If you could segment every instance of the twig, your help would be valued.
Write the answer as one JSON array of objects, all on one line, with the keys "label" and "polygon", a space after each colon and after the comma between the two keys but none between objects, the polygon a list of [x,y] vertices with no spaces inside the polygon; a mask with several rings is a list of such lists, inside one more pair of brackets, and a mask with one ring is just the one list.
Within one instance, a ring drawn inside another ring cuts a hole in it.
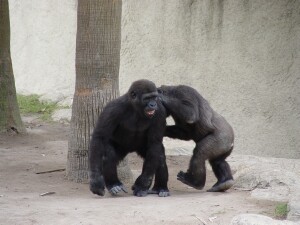
[{"label": "twig", "polygon": [[204,220],[200,218],[195,215],[192,215],[205,225],[207,225],[207,224]]},{"label": "twig", "polygon": [[55,192],[47,192],[40,194],[40,196],[43,196],[55,194]]},{"label": "twig", "polygon": [[63,169],[58,169],[46,171],[38,172],[35,173],[37,174],[43,174],[48,173],[59,172],[67,170],[65,168]]},{"label": "twig", "polygon": [[210,222],[212,222],[216,219],[218,218],[215,216],[213,217],[208,218]]}]

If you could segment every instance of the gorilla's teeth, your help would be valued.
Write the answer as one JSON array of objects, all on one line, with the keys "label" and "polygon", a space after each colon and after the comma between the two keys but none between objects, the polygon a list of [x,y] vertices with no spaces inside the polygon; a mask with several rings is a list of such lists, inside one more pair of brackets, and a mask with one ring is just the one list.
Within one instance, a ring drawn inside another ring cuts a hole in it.
[{"label": "gorilla's teeth", "polygon": [[155,110],[151,111],[148,111],[147,114],[152,115],[155,113]]}]

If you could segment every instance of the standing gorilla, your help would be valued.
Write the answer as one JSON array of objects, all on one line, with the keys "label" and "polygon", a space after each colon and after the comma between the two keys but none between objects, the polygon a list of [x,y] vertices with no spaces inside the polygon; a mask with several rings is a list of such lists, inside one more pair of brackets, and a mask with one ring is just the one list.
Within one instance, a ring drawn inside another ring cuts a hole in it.
[{"label": "standing gorilla", "polygon": [[104,188],[106,187],[113,196],[121,191],[128,192],[118,178],[117,173],[117,164],[130,152],[136,151],[144,160],[142,173],[137,179],[133,187],[133,193],[137,196],[145,196],[148,192],[155,173],[155,183],[153,189],[160,196],[164,197],[169,195],[169,191],[167,186],[168,178],[168,171],[166,163],[165,152],[162,142],[166,124],[166,111],[162,104],[158,99],[158,94],[156,86],[153,82],[146,80],[138,80],[133,83],[126,94],[108,103],[101,114],[94,130],[90,144],[89,161],[90,190],[95,194],[103,196],[105,192]]},{"label": "standing gorilla", "polygon": [[204,187],[206,179],[205,159],[209,161],[214,173],[218,180],[208,191],[213,192],[217,192],[224,191],[230,188],[234,183],[229,164],[224,160],[232,153],[234,138],[234,133],[232,128],[224,118],[212,109],[207,101],[194,89],[190,87],[182,85],[177,86],[163,86],[158,89],[163,103],[167,110],[168,114],[171,114],[176,124],[172,126],[167,126],[165,135],[171,138],[175,138],[183,140],[193,140],[196,144],[187,172],[180,171],[177,176],[178,180],[188,185],[197,189],[201,189]]}]

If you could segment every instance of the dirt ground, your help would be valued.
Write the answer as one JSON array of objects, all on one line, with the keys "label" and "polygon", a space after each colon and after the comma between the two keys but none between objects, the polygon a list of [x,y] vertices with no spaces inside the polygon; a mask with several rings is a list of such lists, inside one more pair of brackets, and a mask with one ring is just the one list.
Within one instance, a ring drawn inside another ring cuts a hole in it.
[{"label": "dirt ground", "polygon": [[[29,131],[28,135],[0,135],[0,224],[7,225],[20,224],[24,225],[29,224],[85,224],[166,224],[215,224],[228,225],[233,217],[241,213],[258,213],[273,217],[274,213],[275,203],[266,201],[258,201],[250,198],[249,192],[231,189],[225,193],[210,193],[205,191],[216,181],[210,169],[208,172],[207,183],[203,191],[192,189],[176,180],[177,171],[187,169],[189,156],[168,156],[167,161],[169,172],[169,186],[172,196],[165,198],[160,198],[154,194],[142,198],[133,196],[131,191],[127,194],[123,194],[117,197],[113,197],[108,194],[104,197],[93,195],[89,190],[87,184],[80,184],[71,182],[65,179],[65,171],[41,174],[35,174],[38,172],[57,169],[64,169],[66,164],[68,129],[68,125],[41,122],[26,118]],[[130,154],[130,165],[135,175],[140,172],[142,160],[134,154]],[[54,194],[43,196],[39,195],[46,192],[55,192]]]}]

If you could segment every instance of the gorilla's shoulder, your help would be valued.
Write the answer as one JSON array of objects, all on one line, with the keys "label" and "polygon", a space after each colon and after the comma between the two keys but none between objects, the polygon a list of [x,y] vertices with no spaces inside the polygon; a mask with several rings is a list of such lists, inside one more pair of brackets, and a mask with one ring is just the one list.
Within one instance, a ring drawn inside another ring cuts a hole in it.
[{"label": "gorilla's shoulder", "polygon": [[127,111],[130,105],[129,106],[127,99],[126,101],[126,96],[121,96],[115,99],[114,99],[107,103],[103,110],[103,113],[101,113],[102,115],[104,114],[108,116],[118,116],[116,115],[121,114],[126,111]]},{"label": "gorilla's shoulder", "polygon": [[124,107],[129,104],[128,103],[127,96],[125,95],[121,95],[123,96],[120,96],[108,102],[106,105],[107,108],[116,107],[116,106],[119,107]]}]

